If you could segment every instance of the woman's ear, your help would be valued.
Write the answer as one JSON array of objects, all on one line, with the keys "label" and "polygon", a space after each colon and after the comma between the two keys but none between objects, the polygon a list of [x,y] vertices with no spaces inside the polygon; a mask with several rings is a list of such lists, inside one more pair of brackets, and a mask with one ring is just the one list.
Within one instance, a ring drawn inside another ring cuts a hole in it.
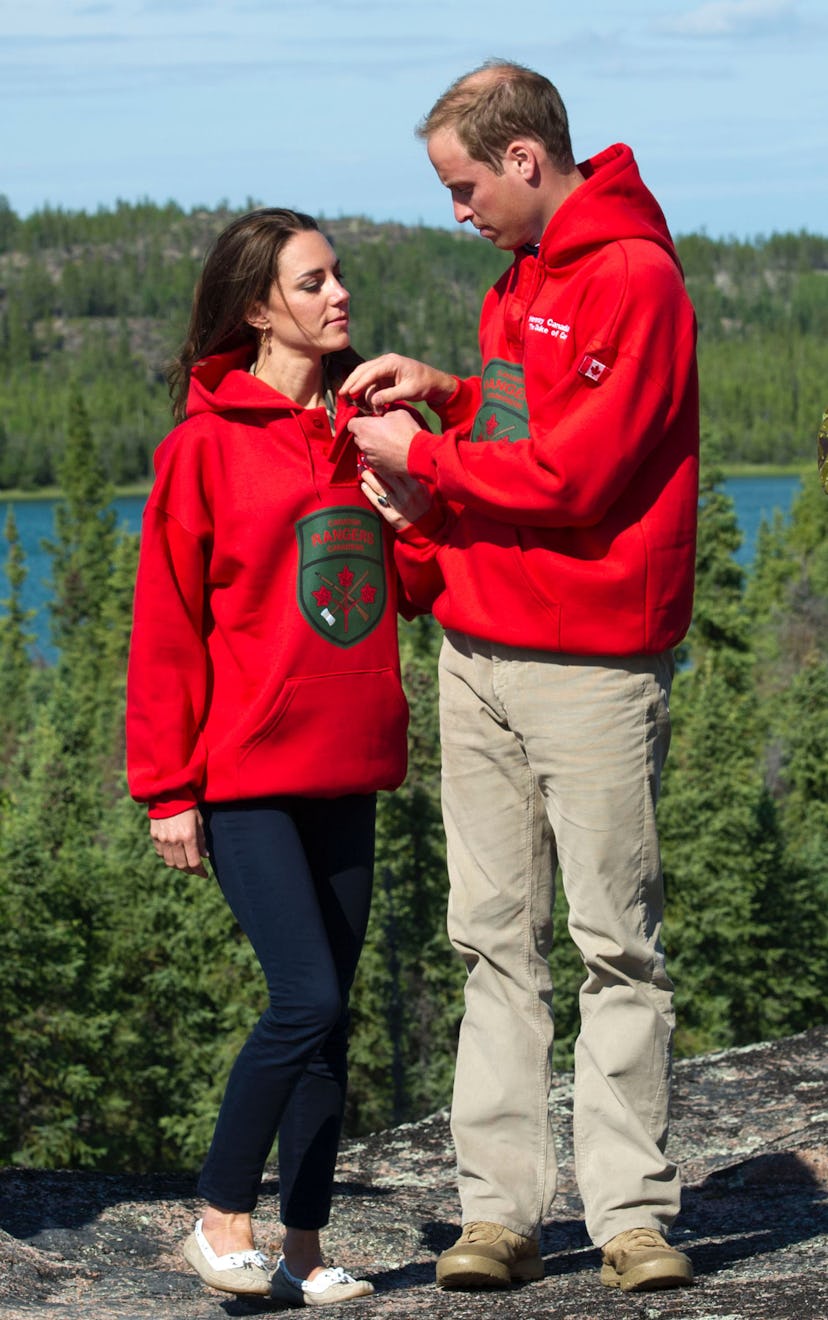
[{"label": "woman's ear", "polygon": [[245,314],[244,320],[254,328],[261,331],[268,325],[267,314],[267,310],[262,302],[256,302],[250,306]]}]

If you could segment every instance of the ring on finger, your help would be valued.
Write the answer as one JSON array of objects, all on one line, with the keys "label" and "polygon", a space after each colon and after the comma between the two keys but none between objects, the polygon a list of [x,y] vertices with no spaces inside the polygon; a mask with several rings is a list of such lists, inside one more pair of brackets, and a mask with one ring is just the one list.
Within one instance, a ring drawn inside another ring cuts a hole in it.
[{"label": "ring on finger", "polygon": [[377,494],[377,502],[381,507],[386,508],[390,508],[390,502],[385,494]]}]

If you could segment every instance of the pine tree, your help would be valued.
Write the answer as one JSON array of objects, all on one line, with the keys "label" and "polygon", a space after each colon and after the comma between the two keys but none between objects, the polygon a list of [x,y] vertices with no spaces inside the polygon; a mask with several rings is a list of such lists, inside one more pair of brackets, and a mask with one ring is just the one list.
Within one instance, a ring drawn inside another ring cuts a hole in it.
[{"label": "pine tree", "polygon": [[101,1110],[107,1042],[115,1021],[108,994],[112,974],[99,917],[111,876],[99,841],[101,741],[96,735],[106,694],[104,606],[112,573],[115,545],[114,514],[107,509],[108,493],[92,448],[83,403],[75,397],[61,472],[66,500],[56,511],[56,541],[52,544],[54,637],[61,652],[8,785],[9,810],[1,825],[0,899],[8,952],[0,1012],[17,1070],[7,1084],[7,1129],[3,1134],[3,1147],[28,1163],[54,1165],[95,1163],[107,1152]]},{"label": "pine tree", "polygon": [[828,723],[828,661],[812,651],[774,706],[771,729],[774,770],[772,782],[785,850],[776,882],[761,895],[763,923],[769,935],[756,950],[757,961],[764,965],[766,990],[760,1036],[764,1038],[800,1031],[825,1017],[825,987],[828,982],[828,744],[824,733]]},{"label": "pine tree", "polygon": [[237,928],[214,879],[189,876],[165,868],[151,849],[145,808],[108,788],[100,830],[111,883],[102,887],[96,923],[104,936],[107,1001],[112,1011],[101,1097],[108,1165],[141,1170],[196,1168],[206,1153],[230,1064],[266,1001],[262,977],[249,945]]},{"label": "pine tree", "polygon": [[686,642],[680,650],[679,658],[700,666],[709,655],[717,668],[725,668],[729,681],[741,689],[746,684],[750,639],[748,621],[744,606],[744,572],[734,557],[741,544],[741,536],[732,500],[721,491],[722,474],[715,445],[708,440],[704,445],[699,494],[699,515],[695,591],[692,626]]},{"label": "pine tree", "polygon": [[445,925],[448,886],[440,805],[440,761],[436,687],[436,663],[442,632],[431,618],[420,618],[400,629],[403,678],[411,710],[408,777],[401,789],[381,797],[378,815],[375,894],[369,931],[352,996],[351,1076],[348,1115],[349,1130],[362,1131],[418,1117],[447,1102],[451,1090],[457,1030],[462,1009],[463,967],[449,945]]},{"label": "pine tree", "polygon": [[824,734],[828,715],[828,504],[816,481],[806,484],[794,507],[789,525],[778,519],[764,531],[747,595],[755,632],[758,657],[758,704],[765,723],[765,776],[777,808],[784,842],[784,855],[778,882],[763,895],[764,922],[769,936],[756,950],[768,971],[763,1034],[768,1036],[802,1029],[824,1013],[824,989],[828,967],[828,809],[825,786],[828,779],[828,746]]},{"label": "pine tree", "polygon": [[30,725],[30,705],[29,692],[31,669],[28,648],[34,637],[26,628],[34,612],[23,608],[21,595],[26,576],[25,558],[12,508],[9,506],[5,526],[5,535],[9,548],[5,574],[9,584],[9,596],[0,602],[5,607],[5,614],[0,617],[0,798],[8,769],[16,753],[22,732]]},{"label": "pine tree", "polygon": [[725,666],[708,656],[700,668],[677,676],[671,706],[674,713],[673,743],[664,778],[659,817],[666,900],[664,940],[669,970],[676,985],[677,1052],[689,1054],[760,1039],[765,969],[756,965],[756,947],[768,934],[763,922],[763,897],[780,883],[781,848],[773,803],[765,785],[761,755],[762,740],[750,693],[735,689]]},{"label": "pine tree", "polygon": [[111,506],[113,492],[105,479],[100,455],[92,440],[87,410],[80,392],[74,388],[70,400],[66,446],[57,471],[62,495],[55,512],[56,538],[48,546],[52,560],[53,594],[50,606],[55,646],[61,651],[70,650],[81,655],[93,648],[110,575],[116,540],[116,515]]},{"label": "pine tree", "polygon": [[755,964],[755,945],[767,935],[761,916],[761,897],[778,882],[781,850],[774,806],[764,781],[763,724],[756,708],[750,621],[744,602],[744,574],[732,556],[741,543],[732,504],[718,489],[720,474],[714,460],[702,471],[694,619],[686,649],[690,659],[677,674],[672,695],[673,741],[664,776],[658,815],[666,893],[665,946],[676,989],[678,1052],[686,1054],[756,1039],[761,1019],[762,988]]}]

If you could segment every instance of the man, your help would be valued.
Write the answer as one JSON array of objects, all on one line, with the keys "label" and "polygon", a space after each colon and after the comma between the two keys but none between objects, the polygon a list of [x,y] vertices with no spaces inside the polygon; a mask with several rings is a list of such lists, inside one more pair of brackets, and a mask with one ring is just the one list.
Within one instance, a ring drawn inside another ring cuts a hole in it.
[{"label": "man", "polygon": [[375,475],[414,474],[439,494],[448,512],[436,554],[443,582],[433,610],[446,632],[440,663],[443,802],[450,871],[449,932],[468,969],[452,1110],[463,1218],[462,1237],[437,1262],[437,1281],[444,1287],[487,1287],[543,1277],[538,1228],[554,1197],[556,1169],[548,1106],[553,1029],[549,964],[555,864],[560,864],[574,938],[585,963],[576,1049],[574,1134],[577,1176],[590,1236],[603,1252],[602,1282],[630,1291],[691,1283],[691,1262],[662,1237],[679,1210],[679,1172],[665,1156],[673,1024],[672,992],[660,940],[664,900],[654,810],[668,745],[672,651],[690,622],[697,500],[698,413],[694,318],[663,214],[642,183],[630,149],[618,144],[577,167],[572,154],[565,110],[552,83],[521,66],[492,62],[459,80],[439,99],[419,130],[438,176],[451,193],[455,215],[515,258],[483,303],[480,330],[482,377],[461,381],[435,368],[392,355],[362,365],[345,381],[343,392],[362,396],[377,410],[396,399],[425,400],[442,418],[443,434],[425,434],[405,412],[356,419],[351,428]]}]

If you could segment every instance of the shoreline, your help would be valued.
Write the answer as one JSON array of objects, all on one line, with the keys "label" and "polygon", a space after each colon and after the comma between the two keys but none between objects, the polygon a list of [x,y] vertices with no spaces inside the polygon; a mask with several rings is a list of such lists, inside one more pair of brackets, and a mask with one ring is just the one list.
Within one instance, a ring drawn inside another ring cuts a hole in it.
[{"label": "shoreline", "polygon": [[[770,478],[798,476],[804,479],[817,472],[816,455],[812,464],[804,461],[788,464],[757,464],[743,463],[719,465],[724,479],[751,477],[765,477]],[[0,491],[0,504],[59,500],[64,496],[59,486],[49,486],[30,490],[11,488]],[[144,482],[112,487],[112,498],[147,497],[153,483],[148,480]]]},{"label": "shoreline", "polygon": [[[54,501],[64,498],[64,491],[58,486],[50,486],[30,490],[10,489],[0,490],[0,508],[3,504],[12,503],[30,503],[40,501]],[[151,480],[141,483],[134,483],[130,485],[112,487],[112,498],[147,497],[152,485]]]}]

